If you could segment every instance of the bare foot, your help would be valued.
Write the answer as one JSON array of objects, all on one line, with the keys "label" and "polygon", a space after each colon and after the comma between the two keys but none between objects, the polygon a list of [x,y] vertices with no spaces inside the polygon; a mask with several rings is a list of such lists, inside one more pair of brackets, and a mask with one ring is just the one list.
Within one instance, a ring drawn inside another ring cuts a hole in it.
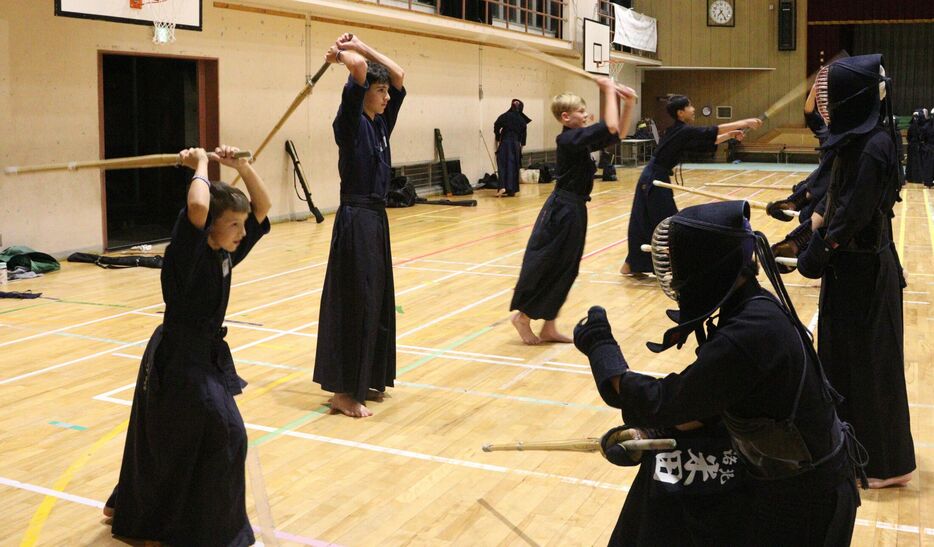
[{"label": "bare foot", "polygon": [[331,404],[331,414],[340,413],[352,417],[368,417],[373,415],[372,411],[368,410],[365,405],[357,401],[349,393],[336,393],[329,401]]},{"label": "bare foot", "polygon": [[106,517],[110,518],[114,516],[114,507],[110,507],[105,505],[103,509],[103,515]]},{"label": "bare foot", "polygon": [[496,197],[502,197],[506,194],[506,190],[503,188],[501,188],[497,190]]},{"label": "bare foot", "polygon": [[369,401],[379,402],[383,402],[385,398],[390,396],[384,392],[379,391],[374,389],[369,389],[365,399]]},{"label": "bare foot", "polygon": [[528,345],[538,345],[541,341],[533,332],[530,325],[531,319],[522,312],[518,312],[512,317],[511,322],[518,332],[523,342]]},{"label": "bare foot", "polygon": [[545,321],[544,325],[539,335],[541,342],[572,343],[572,339],[558,331],[554,320],[549,321]]},{"label": "bare foot", "polygon": [[625,275],[630,275],[633,273],[631,267],[628,262],[624,262],[620,269],[620,274]]},{"label": "bare foot", "polygon": [[869,488],[872,489],[878,489],[890,487],[905,486],[912,478],[912,472],[901,476],[884,479],[868,478]]}]

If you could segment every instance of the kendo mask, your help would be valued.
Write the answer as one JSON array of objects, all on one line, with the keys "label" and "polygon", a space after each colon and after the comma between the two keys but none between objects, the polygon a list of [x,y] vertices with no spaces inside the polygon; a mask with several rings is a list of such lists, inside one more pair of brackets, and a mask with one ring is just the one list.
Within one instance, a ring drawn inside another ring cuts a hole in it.
[{"label": "kendo mask", "polygon": [[524,105],[523,101],[514,98],[511,103],[510,111],[517,112],[522,118],[525,123],[531,122],[530,118],[524,114]]},{"label": "kendo mask", "polygon": [[817,110],[828,125],[829,136],[821,148],[833,148],[844,143],[852,137],[865,134],[877,127],[884,115],[891,114],[891,101],[886,99],[891,81],[885,74],[883,58],[881,53],[844,58],[824,67],[819,71],[815,82]]},{"label": "kendo mask", "polygon": [[675,345],[681,346],[693,331],[703,338],[703,322],[713,314],[742,283],[744,272],[755,273],[754,251],[756,246],[754,234],[749,223],[750,211],[749,204],[744,201],[729,201],[689,207],[659,223],[652,236],[652,253],[655,275],[663,291],[679,304],[679,311],[668,315],[680,324],[666,333],[662,344],[649,344],[649,348],[657,352]]}]

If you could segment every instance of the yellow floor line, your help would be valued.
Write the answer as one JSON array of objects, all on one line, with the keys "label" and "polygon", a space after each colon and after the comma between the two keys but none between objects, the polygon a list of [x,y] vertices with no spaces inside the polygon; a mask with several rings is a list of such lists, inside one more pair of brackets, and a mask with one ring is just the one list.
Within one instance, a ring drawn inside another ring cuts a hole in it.
[{"label": "yellow floor line", "polygon": [[[63,492],[77,472],[107,443],[117,436],[126,431],[129,420],[125,420],[99,439],[78,457],[53,484],[52,489]],[[50,495],[46,495],[31,519],[29,525],[21,543],[21,547],[32,546],[36,544],[42,529],[58,499]]]}]

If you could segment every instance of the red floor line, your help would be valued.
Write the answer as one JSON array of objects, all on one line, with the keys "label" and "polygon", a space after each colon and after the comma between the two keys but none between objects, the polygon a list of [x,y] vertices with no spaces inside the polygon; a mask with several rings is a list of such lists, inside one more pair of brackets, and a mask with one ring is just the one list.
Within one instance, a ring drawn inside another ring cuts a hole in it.
[{"label": "red floor line", "polygon": [[[396,267],[431,256],[472,245],[477,243],[503,235],[532,227],[534,223],[507,229],[479,238],[454,245],[410,258],[394,263],[393,266]],[[625,197],[601,203],[588,208],[588,210],[591,210],[622,201],[629,198]]]}]

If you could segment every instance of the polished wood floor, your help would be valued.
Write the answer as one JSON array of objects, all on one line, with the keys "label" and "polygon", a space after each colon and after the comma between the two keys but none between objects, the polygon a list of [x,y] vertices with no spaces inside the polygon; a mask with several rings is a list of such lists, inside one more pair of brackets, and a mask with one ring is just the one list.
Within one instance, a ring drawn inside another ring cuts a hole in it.
[{"label": "polished wood floor", "polygon": [[[398,308],[398,385],[369,419],[355,420],[323,413],[327,396],[311,380],[319,304],[333,216],[320,225],[308,222],[279,224],[235,272],[227,335],[240,372],[251,384],[238,400],[251,437],[247,507],[265,545],[606,545],[634,472],[608,464],[599,455],[575,453],[483,453],[482,443],[598,436],[619,422],[619,415],[600,402],[584,358],[570,345],[523,346],[508,321],[508,304],[531,227],[551,185],[523,187],[519,199],[496,199],[482,192],[477,209],[423,205],[390,211]],[[105,545],[116,543],[100,520],[100,508],[117,478],[138,360],[163,307],[156,270],[106,271],[90,265],[64,264],[62,271],[36,280],[11,283],[7,290],[42,291],[42,300],[0,300],[0,544]],[[856,545],[934,545],[934,348],[934,194],[912,185],[897,208],[896,235],[910,284],[905,293],[906,372],[920,473],[908,487],[864,493],[854,538]],[[589,206],[589,233],[580,276],[558,321],[567,333],[595,302],[608,307],[621,345],[633,369],[657,374],[678,370],[691,361],[692,349],[652,355],[643,343],[658,339],[668,323],[663,311],[671,304],[651,280],[623,279],[616,273],[626,253],[626,228],[637,170],[620,170],[620,183],[598,183]],[[741,198],[770,200],[804,176],[801,172],[686,170],[688,187],[717,182],[761,185],[763,189],[709,188]],[[804,320],[816,314],[818,285],[795,274],[785,278]],[[752,224],[774,240],[791,227],[755,212]],[[681,207],[707,200],[682,194],[677,199]]]}]

